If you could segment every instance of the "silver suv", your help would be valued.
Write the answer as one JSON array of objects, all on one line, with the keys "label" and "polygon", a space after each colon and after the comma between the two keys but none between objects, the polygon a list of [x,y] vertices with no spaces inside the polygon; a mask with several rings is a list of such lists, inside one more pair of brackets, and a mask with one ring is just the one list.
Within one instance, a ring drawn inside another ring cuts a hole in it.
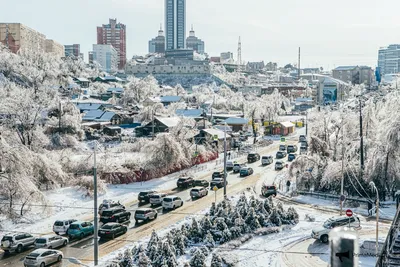
[{"label": "silver suv", "polygon": [[162,203],[163,198],[167,196],[167,194],[163,193],[156,193],[158,194],[153,194],[149,197],[150,201],[150,203],[152,207],[156,205],[161,205]]},{"label": "silver suv", "polygon": [[192,199],[204,197],[204,196],[208,195],[208,190],[206,188],[202,187],[196,187],[192,189],[191,188],[190,195]]},{"label": "silver suv", "polygon": [[7,234],[2,238],[1,243],[1,249],[5,251],[7,253],[14,252],[14,251],[18,253],[22,252],[23,249],[28,247],[34,245],[36,238],[31,235],[32,234],[24,233],[20,233],[16,234]]},{"label": "silver suv", "polygon": [[135,211],[135,219],[136,223],[138,223],[140,219],[140,221],[148,221],[152,219],[156,219],[158,214],[157,215],[157,211],[155,209],[147,208],[140,208]]}]

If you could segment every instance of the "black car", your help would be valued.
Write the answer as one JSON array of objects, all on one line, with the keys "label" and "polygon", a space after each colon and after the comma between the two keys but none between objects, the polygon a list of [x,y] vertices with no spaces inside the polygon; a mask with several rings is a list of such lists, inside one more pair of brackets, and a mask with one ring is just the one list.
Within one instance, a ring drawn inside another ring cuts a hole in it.
[{"label": "black car", "polygon": [[100,217],[100,222],[106,223],[111,222],[115,222],[119,223],[120,222],[129,221],[130,217],[131,217],[131,213],[119,207],[115,207],[115,208],[108,209],[103,211]]},{"label": "black car", "polygon": [[287,149],[286,145],[281,144],[280,146],[279,144],[279,151],[286,151]]},{"label": "black car", "polygon": [[212,179],[217,178],[223,178],[224,176],[224,172],[223,170],[221,171],[217,171],[212,174]]},{"label": "black car", "polygon": [[276,154],[276,158],[278,159],[285,158],[287,154],[285,151],[278,151]]},{"label": "black car", "polygon": [[194,180],[194,186],[209,187],[209,182],[205,180]]},{"label": "black car", "polygon": [[247,159],[249,163],[255,162],[260,160],[260,155],[257,153],[249,153]]},{"label": "black car", "polygon": [[[210,184],[210,188],[212,189],[216,186],[217,188],[221,188],[224,187],[224,179],[222,178],[215,178],[217,179],[213,179]],[[227,186],[228,185],[228,181],[226,181]]]},{"label": "black car", "polygon": [[138,196],[138,200],[139,202],[143,202],[148,203],[150,198],[149,197],[153,194],[157,192],[153,190],[149,190],[151,191],[146,191],[140,192]]},{"label": "black car", "polygon": [[306,140],[306,136],[304,135],[300,135],[299,138],[299,142],[307,141]]},{"label": "black car", "polygon": [[127,226],[119,224],[120,223],[108,223],[101,226],[101,227],[98,231],[98,235],[100,238],[107,239],[113,239],[117,236],[120,235],[125,234],[128,230]]},{"label": "black car", "polygon": [[177,187],[180,188],[184,188],[193,187],[194,183],[194,179],[190,177],[182,177],[177,180]]},{"label": "black car", "polygon": [[298,148],[297,145],[288,145],[287,148],[287,153],[293,153],[297,152]]},{"label": "black car", "polygon": [[277,195],[277,191],[275,186],[273,185],[264,185],[261,190],[261,194],[265,197],[268,197],[272,195],[275,196]]}]

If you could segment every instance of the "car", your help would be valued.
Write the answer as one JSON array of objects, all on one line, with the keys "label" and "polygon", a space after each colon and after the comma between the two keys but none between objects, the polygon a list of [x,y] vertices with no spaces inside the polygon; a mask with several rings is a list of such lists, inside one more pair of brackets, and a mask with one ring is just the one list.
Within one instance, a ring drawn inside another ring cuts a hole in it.
[{"label": "car", "polygon": [[194,186],[209,187],[209,182],[206,180],[194,180]]},{"label": "car", "polygon": [[243,135],[242,134],[239,138],[240,141],[246,141],[248,139],[247,136]]},{"label": "car", "polygon": [[234,140],[233,147],[234,148],[240,148],[242,146],[242,142],[238,140]]},{"label": "car", "polygon": [[140,208],[135,211],[135,222],[137,223],[140,221],[149,221],[152,219],[156,219],[158,215],[157,211],[155,209],[149,208]]},{"label": "car", "polygon": [[104,211],[100,217],[100,222],[105,223],[111,222],[115,222],[119,223],[120,222],[129,221],[129,220],[131,216],[131,212],[127,211],[124,209],[120,207],[113,207],[115,208],[111,208]]},{"label": "car", "polygon": [[285,151],[278,151],[276,154],[276,158],[279,159],[285,158],[287,154]]},{"label": "car", "polygon": [[[224,179],[222,178],[216,178],[212,180],[210,184],[210,188],[212,189],[216,186],[217,188],[221,188],[224,187]],[[226,181],[227,186],[228,185],[228,181]]]},{"label": "car", "polygon": [[272,185],[263,185],[261,191],[262,196],[267,197],[271,196],[271,195],[275,196],[277,195],[277,191],[276,186]]},{"label": "car", "polygon": [[299,138],[299,142],[302,142],[307,140],[305,135],[300,135]]},{"label": "car", "polygon": [[254,172],[252,168],[250,167],[243,167],[240,171],[240,176],[242,177],[252,175]]},{"label": "car", "polygon": [[261,161],[261,163],[263,166],[268,165],[273,163],[273,157],[269,155],[267,156],[262,156]]},{"label": "car", "polygon": [[282,170],[284,167],[284,165],[282,161],[276,161],[275,164],[275,170]]},{"label": "car", "polygon": [[162,203],[162,199],[168,195],[165,193],[156,193],[158,194],[154,194],[150,196],[150,203],[152,207],[156,205],[161,205]]},{"label": "car", "polygon": [[190,195],[192,199],[204,197],[204,196],[208,195],[208,190],[206,188],[202,187],[196,187],[192,189],[191,188]]},{"label": "car", "polygon": [[99,207],[99,212],[98,212],[101,217],[103,211],[108,209],[116,207],[120,207],[124,209],[126,208],[119,202],[120,201],[116,202],[111,200],[103,200],[103,202]]},{"label": "car", "polygon": [[127,226],[117,223],[107,223],[103,225],[102,225],[98,231],[98,236],[102,239],[113,239],[117,236],[120,235],[125,234],[128,230]]},{"label": "car", "polygon": [[226,167],[227,171],[229,171],[233,169],[234,165],[233,161],[227,161],[226,163]]},{"label": "car", "polygon": [[194,182],[193,178],[189,177],[182,177],[177,180],[177,187],[180,188],[185,188],[192,187],[193,185],[193,180]]},{"label": "car", "polygon": [[286,153],[287,149],[286,145],[282,144],[280,145],[279,146],[279,151],[285,151]]},{"label": "car", "polygon": [[175,208],[183,206],[183,201],[180,197],[176,196],[172,195],[174,196],[168,196],[163,199],[162,206],[164,210],[171,209],[175,209]]},{"label": "car", "polygon": [[44,267],[52,264],[57,262],[61,262],[63,258],[63,254],[61,251],[50,249],[36,249],[30,253],[26,256],[23,263],[25,267]]},{"label": "car", "polygon": [[50,249],[59,247],[66,246],[67,245],[69,241],[68,238],[57,235],[49,235],[45,236],[42,236],[36,239],[34,244],[35,246],[35,248],[46,248]]},{"label": "car", "polygon": [[247,157],[247,161],[250,163],[255,162],[259,160],[260,160],[260,155],[257,153],[249,153]]},{"label": "car", "polygon": [[153,190],[148,190],[150,191],[144,191],[140,192],[138,196],[138,200],[141,204],[142,202],[146,203],[149,203],[150,199],[150,196],[155,193],[157,193],[157,192]]},{"label": "car", "polygon": [[233,172],[235,173],[239,173],[241,168],[247,166],[244,164],[235,163],[233,168]]},{"label": "car", "polygon": [[296,159],[296,155],[292,153],[291,153],[289,154],[288,155],[288,161],[290,162]]},{"label": "car", "polygon": [[70,241],[71,240],[75,238],[79,238],[81,239],[85,237],[86,236],[92,235],[94,232],[94,227],[92,223],[90,222],[82,221],[78,221],[71,224],[67,232]]},{"label": "car", "polygon": [[357,216],[353,214],[351,217],[345,216],[338,216],[329,218],[323,225],[322,227],[313,228],[311,236],[312,238],[321,240],[323,243],[327,243],[329,240],[329,234],[331,230],[337,227],[346,227],[350,226],[350,228],[353,228],[357,230],[360,229],[360,220]]},{"label": "car", "polygon": [[22,250],[33,245],[36,239],[35,237],[28,233],[11,233],[3,236],[1,240],[1,249],[6,253],[16,252],[18,253],[22,252]]},{"label": "car", "polygon": [[55,232],[58,236],[61,233],[66,233],[71,223],[78,221],[75,219],[69,219],[67,220],[59,220],[55,221],[54,225],[53,226],[53,232]]},{"label": "car", "polygon": [[288,145],[287,148],[287,153],[293,153],[297,152],[298,148],[297,145]]},{"label": "car", "polygon": [[223,178],[224,176],[224,170],[220,171],[217,171],[212,174],[212,179],[217,178]]},{"label": "car", "polygon": [[309,148],[308,147],[308,142],[306,141],[302,141],[301,143],[300,141],[300,146],[303,147]]}]

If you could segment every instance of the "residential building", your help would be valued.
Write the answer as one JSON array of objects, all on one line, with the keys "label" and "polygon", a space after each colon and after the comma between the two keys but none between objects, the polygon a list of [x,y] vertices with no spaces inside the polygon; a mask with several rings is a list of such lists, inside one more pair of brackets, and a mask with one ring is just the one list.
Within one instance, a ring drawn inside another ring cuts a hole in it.
[{"label": "residential building", "polygon": [[245,130],[245,129],[249,123],[249,120],[245,118],[231,117],[227,119],[226,118],[225,122],[227,125],[231,127],[233,132],[237,132]]},{"label": "residential building", "polygon": [[217,63],[221,63],[221,59],[222,61],[221,57],[210,57],[210,62]]},{"label": "residential building", "polygon": [[0,23],[0,42],[7,47],[14,53],[16,53],[21,49],[29,49],[44,52],[46,49],[46,37],[45,35],[34,30],[20,23]]},{"label": "residential building", "polygon": [[260,61],[262,62],[248,62],[246,68],[249,71],[254,72],[258,72],[262,70],[265,66],[264,61]]},{"label": "residential building", "polygon": [[199,141],[200,144],[207,143],[214,146],[219,152],[223,152],[224,150],[224,140],[226,137],[226,149],[229,150],[231,149],[231,139],[232,139],[231,135],[227,134],[226,135],[224,131],[222,131],[218,129],[211,128],[207,129],[202,129],[199,134],[194,138]]},{"label": "residential building", "polygon": [[155,134],[160,133],[169,132],[169,130],[177,126],[181,123],[181,119],[178,117],[167,117],[169,118],[155,116],[153,120],[150,122],[142,126],[138,127],[135,128],[136,136],[139,137],[147,136],[151,136],[153,130]]},{"label": "residential building", "polygon": [[272,62],[268,62],[265,67],[267,71],[277,71],[278,67],[277,68],[277,63]]},{"label": "residential building", "polygon": [[88,62],[89,64],[93,64],[93,51],[89,51],[88,54]]},{"label": "residential building", "polygon": [[142,64],[130,65],[130,64],[126,66],[126,74],[134,74],[132,75],[139,74],[210,74],[211,70],[210,66],[206,64],[202,65],[150,65]]},{"label": "residential building", "polygon": [[93,47],[93,62],[97,62],[100,66],[103,71],[110,73],[117,71],[118,67],[118,53],[116,49],[111,45],[98,44],[94,44]]},{"label": "residential building", "polygon": [[220,57],[221,63],[234,63],[233,54],[232,52],[224,52],[220,54]]},{"label": "residential building", "polygon": [[101,27],[97,27],[97,44],[104,45],[112,45],[117,52],[118,56],[118,69],[123,70],[126,64],[126,25],[119,23],[117,23],[117,19],[109,19],[109,24],[103,24]]},{"label": "residential building", "polygon": [[333,78],[346,82],[346,83],[359,84],[371,85],[374,81],[374,72],[371,67],[365,66],[341,66],[334,69],[332,74]]},{"label": "residential building", "polygon": [[205,44],[202,40],[195,36],[195,32],[193,29],[193,25],[189,34],[189,37],[187,37],[186,42],[186,48],[191,49],[195,51],[200,54],[204,54],[205,52]]},{"label": "residential building", "polygon": [[82,119],[82,121],[87,122],[101,122],[113,125],[117,125],[121,124],[121,117],[117,114],[114,112],[99,110],[101,109],[97,109],[95,110],[91,110],[85,113]]},{"label": "residential building", "polygon": [[160,30],[158,32],[158,36],[154,38],[149,41],[149,53],[153,53],[164,54],[165,52],[165,39],[164,32],[160,26]]},{"label": "residential building", "polygon": [[65,56],[64,46],[63,45],[56,42],[54,40],[46,39],[45,44],[45,52],[50,53],[60,58]]},{"label": "residential building", "polygon": [[179,49],[185,49],[186,31],[186,0],[165,0],[165,16],[166,38],[166,50]]},{"label": "residential building", "polygon": [[71,45],[64,45],[65,55],[65,57],[81,57],[80,46],[80,44],[73,44]]},{"label": "residential building", "polygon": [[301,73],[304,74],[318,74],[322,71],[321,70],[320,68],[303,68],[305,69],[301,69]]},{"label": "residential building", "polygon": [[380,67],[382,75],[399,73],[400,71],[400,44],[392,44],[388,46],[380,48],[378,52],[378,67]]}]

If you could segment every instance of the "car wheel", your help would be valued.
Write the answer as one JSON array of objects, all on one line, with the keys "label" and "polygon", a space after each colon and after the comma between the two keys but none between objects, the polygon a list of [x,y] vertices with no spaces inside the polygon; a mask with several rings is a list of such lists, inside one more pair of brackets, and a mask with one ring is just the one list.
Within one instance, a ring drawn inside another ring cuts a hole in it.
[{"label": "car wheel", "polygon": [[140,222],[137,220],[135,220],[135,224],[138,224]]},{"label": "car wheel", "polygon": [[328,235],[322,235],[324,236],[320,236],[322,237],[320,238],[323,243],[328,243],[329,237],[328,239]]},{"label": "car wheel", "polygon": [[158,215],[159,214],[155,214],[154,219],[156,219]]},{"label": "car wheel", "polygon": [[74,237],[70,235],[68,236],[69,240],[72,240],[73,238]]},{"label": "car wheel", "polygon": [[119,223],[119,219],[118,218],[114,221],[117,223]]},{"label": "car wheel", "polygon": [[80,235],[80,239],[83,239],[84,237],[84,233],[81,233]]},{"label": "car wheel", "polygon": [[55,232],[56,235],[59,235],[59,232]]},{"label": "car wheel", "polygon": [[175,205],[171,208],[174,209],[175,209]]},{"label": "car wheel", "polygon": [[115,234],[112,234],[111,238],[114,239],[115,239]]},{"label": "car wheel", "polygon": [[40,265],[40,267],[45,267],[45,263],[43,261]]},{"label": "car wheel", "polygon": [[18,244],[16,251],[17,253],[21,253],[23,248],[24,247],[20,244],[19,246]]},{"label": "car wheel", "polygon": [[61,262],[62,261],[62,257],[63,256],[59,255],[57,261],[57,262]]},{"label": "car wheel", "polygon": [[65,240],[63,244],[63,246],[67,246],[67,241]]},{"label": "car wheel", "polygon": [[127,227],[125,227],[123,231],[123,234],[127,233]]},{"label": "car wheel", "polygon": [[52,246],[49,246],[48,249],[52,249]]},{"label": "car wheel", "polygon": [[180,206],[181,208],[183,205],[183,200]]}]

